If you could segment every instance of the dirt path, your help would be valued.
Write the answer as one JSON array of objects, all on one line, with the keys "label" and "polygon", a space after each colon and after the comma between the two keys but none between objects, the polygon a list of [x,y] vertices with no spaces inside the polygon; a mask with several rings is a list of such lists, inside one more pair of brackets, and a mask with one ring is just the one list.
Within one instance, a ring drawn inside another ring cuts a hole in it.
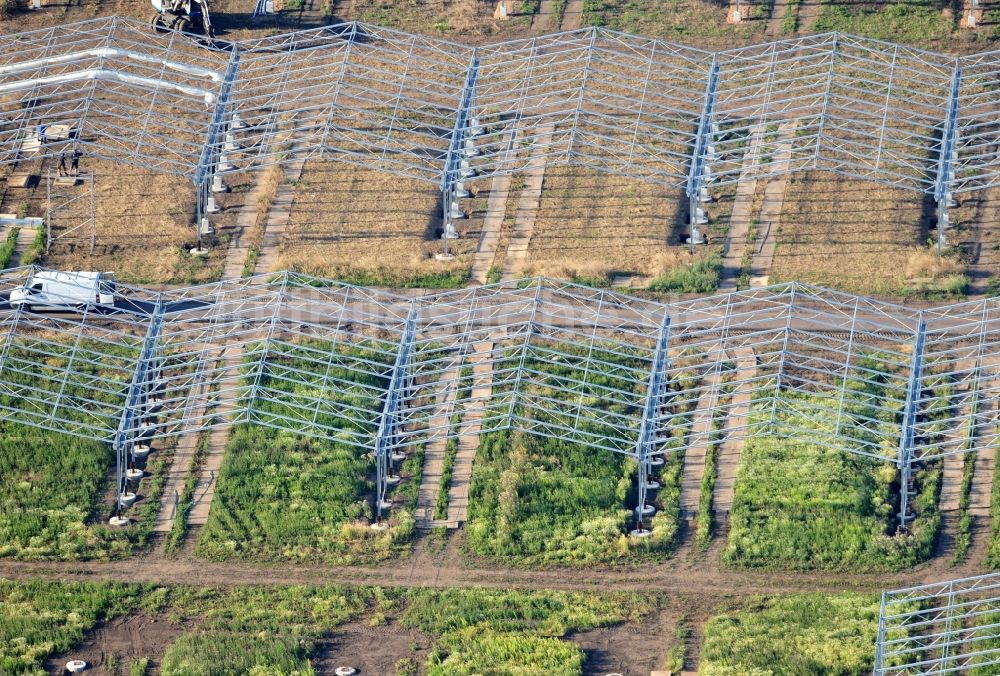
[{"label": "dirt path", "polygon": [[815,33],[815,25],[823,11],[824,0],[802,0],[798,9],[797,34],[802,35],[807,35]]},{"label": "dirt path", "polygon": [[729,414],[726,420],[726,434],[719,451],[718,474],[713,497],[714,512],[719,520],[728,521],[728,516],[733,500],[735,481],[744,440],[744,433],[733,429],[745,424],[750,411],[753,388],[752,380],[756,377],[757,367],[756,357],[750,349],[745,348],[734,351],[737,369],[737,381]]},{"label": "dirt path", "polygon": [[[780,221],[789,173],[767,180],[760,209],[759,224],[755,241],[755,250],[751,259],[750,280],[750,287],[768,286],[769,274],[775,252],[776,236],[780,226]],[[792,145],[795,137],[796,121],[790,121],[780,124],[774,152],[775,170],[788,172],[792,169],[791,160]]]},{"label": "dirt path", "polygon": [[531,237],[533,233],[535,220],[540,204],[546,161],[545,153],[548,149],[555,126],[549,123],[540,127],[530,162],[532,168],[525,170],[525,186],[520,195],[512,236],[503,267],[502,279],[507,280],[514,279],[523,273]]},{"label": "dirt path", "polygon": [[706,458],[709,445],[717,395],[721,375],[717,367],[723,358],[719,350],[712,350],[706,359],[713,364],[711,371],[705,375],[702,385],[704,388],[696,405],[691,433],[698,436],[698,440],[693,444],[688,445],[685,451],[680,502],[682,517],[691,520],[697,515],[701,490],[701,482],[704,475]]},{"label": "dirt path", "polygon": [[780,38],[783,33],[783,28],[786,17],[790,12],[797,12],[799,7],[789,8],[789,0],[773,0],[769,19],[766,32],[768,38],[775,39]]},{"label": "dirt path", "polygon": [[30,249],[36,235],[36,228],[21,227],[18,233],[15,246],[15,250],[8,264],[9,267],[16,267],[21,264],[21,260],[24,253]]},{"label": "dirt path", "polygon": [[[970,230],[975,240],[970,244],[974,247],[971,257],[971,263],[966,270],[970,280],[969,295],[983,295],[991,292],[991,282],[1000,276],[1000,249],[996,248],[1000,240],[1000,188],[990,188],[979,193]],[[963,197],[963,199],[974,199],[971,197]]]},{"label": "dirt path", "polygon": [[583,0],[569,0],[566,4],[562,19],[561,30],[566,31],[581,28],[583,23]]},{"label": "dirt path", "polygon": [[[201,467],[199,480],[194,492],[194,498],[187,522],[190,527],[204,525],[207,521],[218,477],[228,440],[230,429],[230,425],[221,425],[211,430],[206,455]],[[232,382],[222,381],[219,385],[220,390],[239,387],[239,372],[244,356],[244,345],[241,341],[227,345],[222,352],[222,361],[224,372],[231,375]],[[232,412],[236,405],[236,397],[227,395],[219,406],[211,412],[221,420],[231,419]]]},{"label": "dirt path", "polygon": [[279,254],[278,250],[287,228],[290,218],[296,190],[295,185],[301,177],[305,161],[304,159],[298,159],[283,168],[284,174],[282,182],[278,187],[274,200],[269,211],[261,244],[261,250],[254,270],[255,274],[270,272],[275,268]]},{"label": "dirt path", "polygon": [[[723,253],[723,268],[720,279],[719,292],[735,291],[742,271],[742,263],[748,244],[748,237],[751,221],[754,217],[754,204],[757,187],[757,180],[739,180],[735,200],[730,217],[728,230]],[[751,142],[743,158],[741,174],[745,176],[751,175],[757,160],[762,137],[758,126],[751,128]]]},{"label": "dirt path", "polygon": [[[965,458],[965,453],[954,453],[943,458],[943,473],[939,503],[942,512],[955,512],[959,511],[964,472]],[[960,423],[956,425],[951,425],[945,433],[946,447],[949,451],[955,451],[965,446],[966,426]],[[960,416],[964,421],[971,413],[971,393],[964,383],[955,387],[963,396],[962,402],[957,408],[949,413],[950,417]],[[974,360],[963,360],[955,363],[954,367],[958,370],[974,370],[976,365]]]},{"label": "dirt path", "polygon": [[538,11],[532,18],[531,27],[532,33],[537,34],[550,32],[550,25],[552,21],[555,0],[541,0]]},{"label": "dirt path", "polygon": [[235,225],[227,231],[231,238],[226,256],[223,279],[233,279],[242,277],[250,246],[248,239],[251,231],[257,223],[259,216],[259,201],[265,190],[263,183],[259,176],[255,176],[253,187],[247,195],[244,203],[241,208]]},{"label": "dirt path", "polygon": [[[854,591],[874,593],[886,589],[939,581],[943,571],[933,562],[908,572],[884,574],[855,574],[835,572],[783,572],[731,570],[720,567],[716,560],[697,557],[673,559],[663,563],[634,566],[522,570],[476,561],[466,562],[450,545],[446,554],[433,561],[388,561],[375,566],[333,567],[288,564],[222,563],[198,559],[186,553],[173,558],[154,555],[113,562],[0,562],[0,576],[11,579],[110,580],[121,582],[207,586],[320,584],[374,584],[384,586],[428,586],[454,588],[480,588],[559,589],[583,591],[619,590],[688,595],[711,598],[725,598],[755,594],[780,594],[811,591]],[[955,577],[973,575],[983,571],[978,558],[948,570]]]},{"label": "dirt path", "polygon": [[472,391],[472,403],[466,405],[462,413],[461,428],[453,471],[452,481],[449,491],[448,520],[450,524],[463,524],[467,519],[469,497],[474,459],[478,448],[483,416],[487,403],[492,395],[494,346],[493,341],[484,341],[474,344],[474,353],[469,360],[472,365],[473,374]]},{"label": "dirt path", "polygon": [[992,374],[992,378],[986,381],[984,388],[980,393],[981,399],[981,410],[988,422],[978,430],[978,444],[982,450],[978,451],[973,470],[973,479],[970,496],[970,513],[978,519],[989,520],[991,511],[991,501],[995,476],[996,449],[1000,434],[1000,366],[1000,354],[983,355],[982,366],[984,373]]},{"label": "dirt path", "polygon": [[429,422],[430,429],[439,430],[436,437],[426,444],[424,451],[424,461],[415,514],[418,528],[429,528],[445,524],[435,521],[434,513],[443,473],[443,469],[450,429],[452,414],[455,404],[460,367],[457,366],[442,376],[439,390],[435,395],[435,402],[438,407],[438,412]]},{"label": "dirt path", "polygon": [[487,283],[487,278],[493,263],[501,237],[502,225],[506,215],[507,203],[510,194],[511,180],[510,175],[500,175],[492,179],[482,233],[473,264],[471,274],[471,283],[481,285]]}]

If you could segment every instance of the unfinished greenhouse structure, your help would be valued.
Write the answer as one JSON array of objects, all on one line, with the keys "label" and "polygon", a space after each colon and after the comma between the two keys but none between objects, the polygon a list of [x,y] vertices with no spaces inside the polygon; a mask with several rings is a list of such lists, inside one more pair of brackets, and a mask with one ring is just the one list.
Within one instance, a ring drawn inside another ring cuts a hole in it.
[{"label": "unfinished greenhouse structure", "polygon": [[544,162],[578,165],[686,191],[691,241],[699,243],[711,187],[810,169],[828,171],[932,196],[938,207],[938,245],[944,244],[954,195],[997,185],[1000,167],[996,154],[1000,54],[992,53],[955,57],[843,34],[823,34],[716,52],[595,28],[477,47],[354,22],[240,42],[216,41],[209,47],[184,34],[149,34],[141,23],[118,17],[80,22],[12,36],[19,48],[5,52],[0,68],[4,122],[0,130],[0,163],[11,164],[28,157],[55,157],[70,147],[103,158],[186,177],[196,186],[198,232],[210,229],[205,217],[215,210],[213,192],[225,190],[224,175],[318,156],[428,182],[441,189],[445,239],[454,235],[469,180],[519,172]]},{"label": "unfinished greenhouse structure", "polygon": [[[996,443],[996,403],[1000,389],[1000,301],[987,298],[924,311],[794,283],[667,304],[542,278],[438,293],[417,298],[289,273],[155,292],[125,286],[115,308],[92,306],[81,314],[41,312],[24,305],[0,310],[0,407],[8,420],[114,444],[121,478],[153,440],[243,421],[318,437],[331,436],[373,457],[377,480],[376,514],[388,510],[397,467],[409,449],[452,433],[446,407],[456,403],[434,396],[451,387],[459,402],[483,409],[480,435],[504,428],[624,454],[636,460],[638,514],[648,512],[646,499],[665,456],[681,449],[676,437],[698,446],[721,434],[735,440],[755,431],[814,440],[826,447],[893,463],[901,474],[897,525],[907,527],[912,470],[922,462],[989,449]],[[9,271],[0,284],[0,296],[25,284],[34,267]],[[721,432],[711,425],[713,414],[727,420]]]},{"label": "unfinished greenhouse structure", "polygon": [[1000,664],[1000,572],[883,592],[881,603],[874,674],[878,676],[906,676],[953,673],[987,673],[990,667]]}]

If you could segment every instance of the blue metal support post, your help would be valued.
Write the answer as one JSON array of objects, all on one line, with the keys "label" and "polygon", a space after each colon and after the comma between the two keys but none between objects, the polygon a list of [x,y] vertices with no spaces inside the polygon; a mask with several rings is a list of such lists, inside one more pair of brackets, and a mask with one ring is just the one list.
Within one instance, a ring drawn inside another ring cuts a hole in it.
[{"label": "blue metal support post", "polygon": [[125,472],[129,463],[129,449],[135,442],[136,421],[141,417],[140,411],[145,407],[150,376],[153,371],[152,367],[162,328],[164,311],[162,299],[162,294],[158,294],[137,364],[127,391],[125,404],[113,442],[117,462],[116,515],[120,516],[123,508],[122,500],[125,489]]},{"label": "blue metal support post", "polygon": [[950,225],[950,203],[952,199],[952,182],[954,178],[954,169],[953,156],[956,152],[958,129],[959,94],[961,85],[961,68],[956,64],[952,75],[950,95],[942,135],[941,149],[938,160],[937,172],[934,190],[934,196],[938,213],[938,227],[937,250],[940,255],[947,242],[945,231]]},{"label": "blue metal support post", "polygon": [[383,510],[392,507],[386,496],[389,474],[391,470],[391,452],[398,442],[400,422],[398,418],[400,404],[407,387],[410,357],[416,332],[417,306],[416,301],[411,301],[400,346],[396,356],[382,411],[375,442],[376,480],[375,509],[376,513],[376,525],[380,524]]},{"label": "blue metal support post", "polygon": [[913,450],[915,439],[915,428],[919,402],[922,389],[922,377],[926,336],[926,324],[921,311],[917,326],[910,371],[910,377],[904,405],[902,424],[896,464],[900,474],[900,510],[898,516],[898,531],[906,531],[906,522],[908,518],[909,485],[912,474]]},{"label": "blue metal support post", "polygon": [[686,188],[689,205],[689,221],[691,229],[691,233],[689,241],[692,253],[697,245],[704,242],[700,229],[698,204],[700,193],[705,186],[707,169],[706,164],[706,152],[709,145],[708,141],[711,134],[711,125],[714,114],[719,78],[719,66],[717,62],[717,57],[713,55],[709,73],[709,78],[704,97],[704,102],[690,165]]},{"label": "blue metal support post", "polygon": [[650,456],[655,449],[656,425],[664,397],[665,376],[670,364],[669,355],[669,339],[671,318],[669,312],[665,309],[659,331],[656,350],[651,371],[648,378],[646,397],[637,440],[635,455],[638,463],[637,486],[637,505],[635,509],[637,520],[636,534],[644,534],[643,521],[644,517],[653,513],[652,506],[647,506],[648,482],[650,478]]},{"label": "blue metal support post", "polygon": [[452,131],[441,182],[443,225],[444,256],[449,256],[448,240],[457,236],[454,226],[454,207],[457,198],[456,187],[460,177],[461,161],[465,151],[466,141],[474,136],[471,128],[472,114],[475,103],[475,95],[479,71],[479,63],[478,52],[474,49],[460,97],[455,123]]},{"label": "blue metal support post", "polygon": [[197,197],[196,213],[197,247],[202,249],[202,221],[206,212],[205,205],[209,183],[216,170],[218,160],[220,153],[220,134],[224,134],[225,119],[233,89],[239,71],[240,57],[238,49],[234,47],[231,54],[209,126],[207,136],[196,167],[193,181],[196,187]]}]

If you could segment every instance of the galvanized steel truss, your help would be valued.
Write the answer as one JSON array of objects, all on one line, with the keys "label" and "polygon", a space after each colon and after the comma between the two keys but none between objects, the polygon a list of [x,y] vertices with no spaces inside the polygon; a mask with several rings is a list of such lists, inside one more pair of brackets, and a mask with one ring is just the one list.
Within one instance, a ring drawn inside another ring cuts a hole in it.
[{"label": "galvanized steel truss", "polygon": [[[1000,396],[1000,301],[989,299],[921,310],[798,284],[787,284],[667,304],[546,279],[444,292],[416,298],[288,273],[158,292],[127,287],[115,313],[73,315],[0,309],[0,408],[7,420],[113,443],[125,464],[133,444],[187,433],[214,424],[246,422],[317,436],[329,436],[378,458],[380,494],[393,470],[392,453],[452,434],[447,407],[455,401],[485,409],[480,433],[510,428],[631,456],[645,474],[651,462],[686,445],[708,444],[716,435],[736,438],[754,430],[793,437],[895,464],[907,476],[913,464],[991,447],[996,443],[996,402]],[[34,269],[22,267],[0,281],[0,296],[25,283]],[[906,524],[908,492],[904,491],[899,521]]]},{"label": "galvanized steel truss", "polygon": [[[301,158],[326,157],[441,185],[448,225],[464,179],[514,173],[547,162],[571,163],[687,191],[693,227],[701,216],[695,201],[706,198],[708,187],[809,169],[823,170],[931,195],[939,203],[941,224],[949,225],[947,209],[955,194],[1000,185],[1000,122],[1000,52],[955,57],[843,34],[810,36],[712,53],[672,43],[596,28],[475,47],[354,22],[207,48],[188,36],[150,34],[145,26],[128,19],[111,17],[11,36],[0,60],[0,163],[10,163],[30,152],[53,156],[72,142],[95,155],[193,178],[204,201],[209,181],[228,171],[252,170]],[[34,146],[40,126],[66,124],[76,135]]]},{"label": "galvanized steel truss", "polygon": [[884,592],[882,598],[876,647],[875,676],[925,676],[954,673],[994,673],[1000,662],[1000,572],[986,575]]}]

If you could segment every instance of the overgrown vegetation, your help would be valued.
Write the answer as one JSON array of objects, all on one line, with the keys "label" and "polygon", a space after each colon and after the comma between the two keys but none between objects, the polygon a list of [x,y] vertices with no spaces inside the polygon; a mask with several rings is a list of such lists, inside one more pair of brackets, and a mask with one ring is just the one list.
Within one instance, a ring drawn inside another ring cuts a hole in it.
[{"label": "overgrown vegetation", "polygon": [[437,643],[429,658],[427,673],[442,676],[484,674],[539,673],[573,676],[582,673],[584,655],[580,648],[559,639],[570,633],[638,619],[649,613],[652,608],[649,601],[636,595],[596,595],[549,591],[528,592],[496,590],[453,589],[449,590],[411,590],[406,593],[406,608],[399,619],[402,626],[419,630],[437,637]]},{"label": "overgrown vegetation", "polygon": [[799,11],[802,0],[787,0],[785,7],[785,15],[782,20],[781,31],[783,35],[789,35],[793,34],[798,30],[799,24]]},{"label": "overgrown vegetation", "polygon": [[[7,412],[7,420],[0,421],[0,557],[27,560],[59,560],[104,559],[125,556],[148,540],[162,489],[163,473],[157,471],[165,460],[160,452],[150,461],[153,478],[143,480],[143,498],[129,513],[137,522],[127,529],[115,530],[104,524],[112,507],[104,498],[113,486],[114,455],[110,445],[10,422],[15,415]],[[48,394],[54,402],[58,391],[63,403],[58,415],[70,420],[85,420],[88,413],[71,402],[84,400],[113,407],[119,402],[119,395],[112,386],[93,387],[94,378],[118,379],[122,388],[127,387],[129,371],[101,365],[137,357],[137,347],[97,345],[84,338],[76,344],[77,354],[88,356],[71,361],[71,349],[46,347],[43,367],[30,366],[39,359],[39,347],[25,337],[7,345],[4,380],[7,386],[0,396],[0,405],[8,410],[32,410],[21,387],[53,388]],[[46,378],[38,378],[33,369],[41,368]]]},{"label": "overgrown vegetation", "polygon": [[[917,471],[918,494],[911,503],[916,516],[907,535],[894,535],[894,499],[898,492],[899,477],[894,465],[829,447],[818,438],[810,440],[805,430],[822,430],[816,411],[831,410],[842,404],[843,425],[850,426],[855,438],[876,441],[870,421],[876,421],[886,439],[898,438],[898,393],[886,387],[883,362],[866,358],[848,380],[842,402],[831,404],[830,397],[838,394],[780,392],[781,404],[776,410],[777,422],[804,431],[792,437],[769,429],[750,436],[744,443],[730,518],[730,538],[723,557],[727,564],[745,567],[766,567],[871,570],[893,570],[910,566],[931,556],[940,518],[936,505],[941,472],[939,463]],[[770,416],[770,401],[763,412],[757,405],[754,416]],[[843,443],[853,443],[849,437],[841,437]]]},{"label": "overgrown vegetation", "polygon": [[[995,464],[991,495],[990,518],[991,527],[990,538],[984,562],[985,566],[990,569],[1000,569],[1000,461]],[[1000,442],[996,450],[1000,452]]]},{"label": "overgrown vegetation", "polygon": [[[629,506],[635,506],[636,463],[624,455],[568,441],[503,431],[481,437],[473,472],[467,528],[467,544],[476,554],[501,558],[524,565],[555,564],[587,565],[597,561],[618,561],[653,554],[661,557],[672,549],[679,526],[679,501],[683,440],[679,433],[668,442],[673,450],[658,479],[661,486],[655,497],[656,514],[651,518],[652,536],[641,540],[631,540],[627,534],[633,520]],[[639,387],[622,369],[642,370],[642,362],[597,344],[589,354],[591,360],[585,376],[569,359],[552,359],[540,345],[538,355],[526,355],[524,368],[539,375],[532,384],[521,382],[521,397],[567,397],[555,386],[568,380],[586,378],[571,401],[583,396],[587,405],[606,409],[620,415],[638,415],[638,406],[629,406],[612,398],[608,392]],[[582,417],[577,425],[589,435],[620,435],[622,431],[612,429],[583,410],[572,407],[572,415]],[[565,418],[533,409],[518,409],[520,415],[551,416],[554,423]],[[676,430],[684,429],[683,418],[689,411],[677,411]],[[683,378],[671,385],[683,390]],[[487,416],[507,413],[487,411]]]},{"label": "overgrown vegetation", "polygon": [[889,1],[858,5],[825,0],[822,12],[815,22],[814,29],[816,33],[839,31],[878,39],[910,43],[928,42],[947,38],[952,33],[952,24],[942,11],[948,4],[940,0],[909,0],[905,2]]},{"label": "overgrown vegetation", "polygon": [[707,623],[699,670],[705,676],[733,676],[746,674],[778,676],[797,676],[862,675],[871,673],[878,624],[879,604],[877,597],[854,594],[799,594],[782,597],[751,599],[742,609],[713,618]]},{"label": "overgrown vegetation", "polygon": [[441,520],[446,518],[449,502],[449,492],[453,477],[454,465],[458,450],[458,442],[459,416],[457,413],[452,416],[450,424],[450,433],[446,445],[441,474],[435,506],[434,519]]},{"label": "overgrown vegetation", "polygon": [[[333,563],[353,563],[384,559],[400,552],[415,528],[412,514],[422,461],[422,451],[409,457],[402,468],[404,476],[416,477],[396,489],[391,528],[380,531],[370,530],[372,484],[368,476],[373,464],[365,452],[343,440],[359,433],[375,436],[375,426],[338,414],[341,406],[352,406],[357,410],[379,410],[387,379],[365,372],[369,364],[387,361],[386,353],[363,345],[336,345],[319,339],[289,344],[271,344],[258,384],[264,392],[282,393],[280,398],[264,395],[257,415],[287,427],[292,420],[313,420],[343,433],[343,439],[334,431],[320,439],[256,424],[240,424],[232,430],[207,523],[197,546],[197,554],[215,559],[242,557],[270,560],[322,559]],[[325,383],[337,385],[325,390],[324,406],[317,406],[314,395]],[[303,382],[304,374],[311,374],[312,382]]]},{"label": "overgrown vegetation", "polygon": [[[315,674],[318,642],[347,622],[362,619],[373,627],[391,622],[430,637],[434,642],[421,670],[413,655],[397,660],[398,673],[459,674],[543,673],[581,675],[585,653],[567,639],[575,632],[639,621],[655,608],[649,597],[632,594],[590,594],[563,592],[474,589],[394,589],[324,586],[163,587],[49,582],[18,583],[0,580],[0,672],[14,676],[44,674],[43,661],[51,655],[65,653],[81,642],[85,631],[103,621],[138,611],[185,631],[169,645],[160,663],[160,673],[169,676],[224,676],[230,674]],[[150,662],[141,658],[129,664],[129,674],[144,674]],[[119,657],[107,657],[104,666],[109,670]]]},{"label": "overgrown vegetation", "polygon": [[136,605],[135,588],[112,584],[30,582],[13,582],[0,579],[0,673],[10,676],[25,674],[43,675],[47,672],[43,667],[44,660],[50,655],[67,651],[82,640],[85,632],[98,623],[127,613]]},{"label": "overgrown vegetation", "polygon": [[39,262],[45,253],[47,238],[46,227],[43,223],[35,228],[36,232],[35,236],[28,249],[20,256],[20,265],[31,265]]},{"label": "overgrown vegetation", "polygon": [[673,268],[655,279],[650,284],[647,290],[655,292],[699,293],[711,293],[717,290],[723,266],[721,256],[716,253],[696,260],[688,266]]},{"label": "overgrown vegetation", "polygon": [[7,269],[14,255],[16,248],[17,237],[20,230],[20,227],[12,227],[8,232],[7,236],[0,248],[0,269]]}]

